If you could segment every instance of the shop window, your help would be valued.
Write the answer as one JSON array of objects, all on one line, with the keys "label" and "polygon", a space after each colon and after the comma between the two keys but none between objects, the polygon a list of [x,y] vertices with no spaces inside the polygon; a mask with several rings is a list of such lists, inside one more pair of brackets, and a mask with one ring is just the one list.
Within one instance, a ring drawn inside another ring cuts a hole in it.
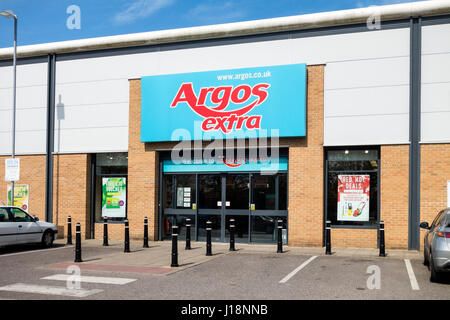
[{"label": "shop window", "polygon": [[102,153],[95,155],[95,171],[96,175],[95,182],[95,222],[102,222],[104,217],[107,217],[108,221],[123,221],[127,215],[127,193],[128,153]]},{"label": "shop window", "polygon": [[378,222],[378,181],[379,153],[378,149],[344,149],[340,150],[328,150],[326,162],[327,166],[327,189],[326,208],[327,220],[331,221],[333,226],[375,226]]},{"label": "shop window", "polygon": [[275,206],[276,202],[275,200],[276,194],[276,190],[275,186],[276,182],[276,175],[263,175],[255,174],[253,178],[253,201],[255,205],[255,210],[275,210]]},{"label": "shop window", "polygon": [[174,204],[176,209],[192,209],[194,203],[196,198],[196,176],[193,174],[178,174],[174,175],[175,179],[175,195],[174,193],[175,199]]},{"label": "shop window", "polygon": [[288,190],[288,184],[287,173],[280,173],[278,174],[279,184],[279,193],[278,197],[279,201],[279,210],[287,210],[287,204],[288,200],[287,196]]}]

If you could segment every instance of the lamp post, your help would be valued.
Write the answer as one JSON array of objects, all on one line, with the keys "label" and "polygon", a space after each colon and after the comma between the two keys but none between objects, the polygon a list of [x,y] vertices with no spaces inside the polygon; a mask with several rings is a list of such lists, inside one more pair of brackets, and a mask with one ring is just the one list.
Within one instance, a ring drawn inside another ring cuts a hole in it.
[{"label": "lamp post", "polygon": [[[17,23],[18,17],[12,11],[8,10],[6,11],[0,11],[0,15],[5,17],[14,19],[14,40],[13,63],[13,108],[12,131],[12,157],[14,160],[15,154],[15,137],[16,115],[16,66],[17,44]],[[11,181],[11,206],[15,205],[14,204],[14,181]]]}]

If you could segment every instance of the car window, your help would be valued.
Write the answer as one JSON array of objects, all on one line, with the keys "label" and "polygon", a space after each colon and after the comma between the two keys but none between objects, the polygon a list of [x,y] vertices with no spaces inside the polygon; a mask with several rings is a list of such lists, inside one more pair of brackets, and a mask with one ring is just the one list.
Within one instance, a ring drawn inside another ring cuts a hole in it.
[{"label": "car window", "polygon": [[11,222],[11,220],[9,215],[8,210],[7,210],[4,208],[0,208],[0,222]]},{"label": "car window", "polygon": [[32,220],[30,216],[23,211],[19,209],[15,208],[13,208],[12,207],[11,212],[13,216],[14,222],[31,222]]},{"label": "car window", "polygon": [[433,222],[430,229],[434,229],[436,225],[438,225],[444,215],[445,212],[443,211],[441,211],[436,217]]}]

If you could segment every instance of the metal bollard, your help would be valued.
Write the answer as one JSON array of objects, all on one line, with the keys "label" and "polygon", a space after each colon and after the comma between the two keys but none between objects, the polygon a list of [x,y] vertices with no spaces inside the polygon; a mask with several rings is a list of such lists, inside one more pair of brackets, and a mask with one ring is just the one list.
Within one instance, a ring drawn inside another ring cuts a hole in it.
[{"label": "metal bollard", "polygon": [[235,251],[235,233],[234,235],[235,229],[235,219],[231,218],[230,221],[230,246],[229,251]]},{"label": "metal bollard", "polygon": [[68,216],[68,222],[67,239],[67,244],[73,245],[72,240],[72,227],[71,216]]},{"label": "metal bollard", "polygon": [[384,221],[380,221],[379,231],[380,245],[380,250],[379,255],[380,257],[384,257],[386,256],[385,249],[385,232]]},{"label": "metal bollard", "polygon": [[325,254],[327,255],[331,255],[331,221],[328,220],[326,223],[326,250]]},{"label": "metal bollard", "polygon": [[108,224],[107,219],[108,218],[104,217],[104,231],[103,242],[103,246],[107,246],[109,245],[108,242]]},{"label": "metal bollard", "polygon": [[211,226],[212,222],[211,221],[207,221],[206,224],[207,239],[206,248],[206,256],[212,256],[211,235],[211,230],[212,230]]},{"label": "metal bollard", "polygon": [[281,253],[283,252],[282,245],[282,226],[283,220],[278,220],[278,227],[277,225],[278,233],[278,244],[277,253]]},{"label": "metal bollard", "polygon": [[145,248],[149,248],[148,241],[148,219],[146,216],[144,219],[144,240],[143,247]]},{"label": "metal bollard", "polygon": [[186,218],[186,243],[185,250],[191,250],[191,233],[190,235],[191,223],[190,225],[191,220],[190,218]]},{"label": "metal bollard", "polygon": [[178,267],[178,250],[177,246],[178,230],[178,226],[172,226],[172,252],[171,267]]},{"label": "metal bollard", "polygon": [[81,227],[80,223],[77,223],[76,226],[76,237],[75,254],[75,258],[74,262],[82,262],[81,253]]},{"label": "metal bollard", "polygon": [[128,220],[125,220],[125,239],[124,248],[124,252],[130,252],[129,234],[129,224]]}]

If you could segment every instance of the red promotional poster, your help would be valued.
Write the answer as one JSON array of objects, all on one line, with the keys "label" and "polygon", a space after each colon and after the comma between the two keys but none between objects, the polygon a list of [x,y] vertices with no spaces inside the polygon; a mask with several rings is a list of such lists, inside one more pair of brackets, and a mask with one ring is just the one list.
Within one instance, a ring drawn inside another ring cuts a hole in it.
[{"label": "red promotional poster", "polygon": [[369,221],[369,211],[370,189],[370,175],[338,175],[338,212],[337,217],[338,221]]}]

